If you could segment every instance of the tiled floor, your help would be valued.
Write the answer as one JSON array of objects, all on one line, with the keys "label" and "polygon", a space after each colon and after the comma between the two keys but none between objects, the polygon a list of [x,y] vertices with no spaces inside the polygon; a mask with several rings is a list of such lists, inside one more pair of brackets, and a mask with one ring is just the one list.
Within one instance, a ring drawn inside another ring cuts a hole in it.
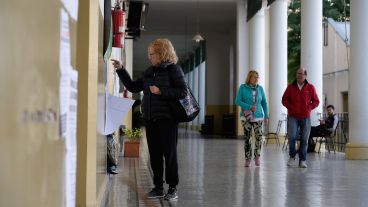
[{"label": "tiled floor", "polygon": [[180,182],[178,188],[179,199],[175,202],[169,202],[162,199],[145,199],[145,193],[152,188],[151,173],[149,166],[146,146],[144,142],[140,159],[126,158],[121,158],[119,169],[119,174],[111,176],[110,189],[106,206],[111,207],[126,206],[130,207],[141,206],[172,206],[189,207],[206,206],[210,207],[251,206],[272,207],[295,206],[302,207],[307,206],[316,207],[320,206],[347,207],[368,207],[368,161],[362,161],[346,160],[343,153],[330,154],[326,153],[316,153],[308,154],[308,168],[304,169],[296,167],[287,167],[286,162],[289,155],[279,147],[272,144],[263,147],[260,167],[253,166],[249,168],[244,167],[243,141],[234,139],[217,139],[203,138],[195,132],[185,134],[181,132],[178,145]]}]

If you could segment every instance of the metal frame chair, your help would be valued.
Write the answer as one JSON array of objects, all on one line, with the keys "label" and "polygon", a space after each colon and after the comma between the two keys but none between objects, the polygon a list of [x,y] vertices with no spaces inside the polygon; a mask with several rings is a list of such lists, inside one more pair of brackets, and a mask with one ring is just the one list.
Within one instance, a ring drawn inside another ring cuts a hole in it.
[{"label": "metal frame chair", "polygon": [[340,122],[338,122],[335,129],[334,130],[330,135],[326,136],[324,136],[320,137],[319,142],[320,143],[318,153],[320,153],[320,151],[322,143],[326,143],[325,144],[326,149],[327,147],[329,154],[331,150],[330,149],[332,148],[334,152],[334,154],[336,153],[335,149],[335,145],[334,140],[336,136],[339,123]]},{"label": "metal frame chair", "polygon": [[[282,149],[285,150],[283,149],[287,150],[288,149],[288,145],[289,139],[288,140],[288,135],[286,132],[285,139]],[[298,146],[300,146],[301,139],[301,135],[299,135],[301,134],[297,135],[296,140],[296,146]],[[299,148],[299,147],[297,149],[298,152]]]},{"label": "metal frame chair", "polygon": [[285,138],[282,149],[285,150],[283,149],[287,150],[288,144],[288,134],[286,131]]},{"label": "metal frame chair", "polygon": [[[267,145],[268,144],[268,140],[270,139],[274,139],[276,140],[276,144],[279,146],[280,146],[279,135],[281,129],[282,123],[284,121],[280,120],[279,120],[277,125],[276,132],[268,132],[266,136],[266,140],[265,144]],[[272,136],[274,137],[271,137]]]}]

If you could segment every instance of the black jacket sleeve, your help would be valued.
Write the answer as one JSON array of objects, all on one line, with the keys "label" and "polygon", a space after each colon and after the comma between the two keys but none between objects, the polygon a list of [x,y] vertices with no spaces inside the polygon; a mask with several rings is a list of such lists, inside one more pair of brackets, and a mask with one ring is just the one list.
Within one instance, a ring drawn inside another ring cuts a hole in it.
[{"label": "black jacket sleeve", "polygon": [[124,85],[128,90],[129,91],[135,93],[139,92],[143,90],[143,80],[142,78],[136,79],[138,80],[133,81],[128,73],[125,69],[118,69],[116,71],[121,81],[122,81]]},{"label": "black jacket sleeve", "polygon": [[184,98],[186,95],[186,83],[184,78],[184,74],[180,66],[178,65],[172,65],[172,66],[167,69],[169,69],[170,87],[166,88],[160,89],[162,94],[162,98],[172,100],[178,100]]}]

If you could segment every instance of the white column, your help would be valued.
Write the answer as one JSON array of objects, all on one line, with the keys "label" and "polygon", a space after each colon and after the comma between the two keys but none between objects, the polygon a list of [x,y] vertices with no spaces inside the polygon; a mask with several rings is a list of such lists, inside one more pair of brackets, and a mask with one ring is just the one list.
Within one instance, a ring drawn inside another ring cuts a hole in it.
[{"label": "white column", "polygon": [[[126,39],[125,42],[125,67],[128,72],[131,76],[133,79],[133,39]],[[129,98],[130,97],[132,96],[130,92],[128,94]],[[122,59],[124,60],[124,56]]]},{"label": "white column", "polygon": [[[126,39],[125,42],[125,52],[122,53],[122,55],[125,55],[125,66],[126,70],[130,70],[127,72],[131,73],[133,71],[129,71],[133,69],[133,39]],[[121,58],[124,59],[124,57]]]},{"label": "white column", "polygon": [[[246,7],[246,1],[241,0],[237,0],[237,32],[236,59],[236,75],[235,79],[237,82],[235,87],[239,89],[239,86],[245,82],[245,79],[248,72],[249,67],[248,48],[249,44],[248,39],[248,25],[246,21],[247,16]],[[237,135],[239,135],[243,134],[243,130],[241,125],[240,122],[239,116],[235,116],[237,117]],[[240,114],[240,107],[237,107],[236,114]]]},{"label": "white column", "polygon": [[367,96],[368,92],[367,82],[368,78],[368,69],[367,71],[368,60],[367,56],[368,52],[368,21],[367,23],[368,15],[368,0],[352,0],[350,9],[351,19],[351,67],[349,71],[349,143],[346,149],[346,155],[348,159],[368,159],[368,137],[367,133],[368,113],[368,100]]},{"label": "white column", "polygon": [[[236,83],[234,79],[234,69],[235,71],[234,62],[234,48],[233,44],[230,45],[229,54],[229,90],[229,105],[232,106],[233,106],[235,101],[234,90],[234,86]],[[233,111],[230,112],[233,113]]]},{"label": "white column", "polygon": [[323,93],[322,89],[323,83],[323,68],[322,57],[323,53],[322,36],[322,0],[302,0],[301,3],[301,66],[305,68],[308,74],[307,79],[310,83],[314,85],[319,98],[320,102],[319,106],[311,112],[311,125],[319,125],[318,118],[319,118],[318,113],[322,113],[323,99]]},{"label": "white column", "polygon": [[199,115],[199,124],[203,124],[204,123],[204,119],[206,112],[205,104],[205,100],[206,94],[205,96],[206,85],[206,81],[205,77],[206,77],[205,65],[205,61],[201,63],[199,69],[199,99],[198,97],[199,104],[201,109]]},{"label": "white column", "polygon": [[[133,77],[133,45],[134,47],[133,39],[126,39],[125,42],[125,67],[129,74]],[[132,128],[132,110],[130,110],[125,118],[124,123],[125,124],[127,128]],[[132,98],[132,93],[128,92],[128,97]],[[124,57],[121,59],[124,60]]]},{"label": "white column", "polygon": [[[193,70],[189,72],[189,86],[192,90],[193,92],[194,82],[194,70]],[[192,126],[194,123],[193,121],[189,122],[187,123]]]},{"label": "white column", "polygon": [[[236,75],[235,79],[237,82],[235,86],[237,88],[244,83],[248,70],[249,65],[248,52],[248,48],[249,44],[248,39],[248,25],[246,21],[247,16],[246,1],[242,0],[237,0],[237,31],[236,35],[237,40],[236,49]],[[241,176],[235,176],[234,180],[237,185],[235,185],[235,192],[241,192],[245,186],[245,182],[241,178]],[[239,117],[240,111],[240,107],[237,107],[236,112],[237,128],[236,126],[237,131],[237,135],[244,135],[243,129],[241,125]],[[237,155],[234,161],[239,162],[244,162],[244,150],[240,146],[234,153]],[[240,193],[234,193],[234,203],[242,203],[245,197]],[[234,171],[235,173],[243,172],[239,164]]]},{"label": "white column", "polygon": [[[265,5],[263,5],[261,9],[257,12],[257,14],[250,19],[249,23],[250,27],[249,32],[249,65],[251,70],[256,70],[259,74],[260,79],[259,80],[259,84],[263,87],[265,87],[265,13],[264,8],[265,10]],[[265,4],[266,0],[262,3]]]},{"label": "white column", "polygon": [[[287,8],[288,4],[287,0],[277,0],[270,6],[270,44],[269,89],[269,98],[268,102],[269,106],[269,113],[270,117],[269,124],[269,132],[276,132],[278,121],[284,119],[282,113],[286,113],[286,108],[282,106],[281,99],[283,94],[286,88],[287,84],[287,16]],[[285,133],[285,127],[281,127],[281,133]],[[284,121],[283,124],[287,124]]]},{"label": "white column", "polygon": [[190,70],[190,77],[189,75],[190,79],[190,87],[193,91],[194,87],[194,68],[191,72]]},{"label": "white column", "polygon": [[236,56],[237,54],[237,61],[236,65],[237,69],[237,87],[238,87],[245,82],[245,79],[247,74],[249,70],[249,64],[248,49],[249,45],[248,32],[248,25],[246,21],[247,16],[246,9],[245,1],[243,1],[239,0],[237,4],[237,43],[236,47],[237,51]]},{"label": "white column", "polygon": [[[198,91],[199,89],[198,85],[200,84],[198,83],[199,77],[199,64],[198,66],[194,68],[193,75],[194,78],[193,83],[193,94],[197,101],[199,97],[198,98],[199,91]],[[199,121],[198,116],[193,120],[193,125],[199,125]]]}]

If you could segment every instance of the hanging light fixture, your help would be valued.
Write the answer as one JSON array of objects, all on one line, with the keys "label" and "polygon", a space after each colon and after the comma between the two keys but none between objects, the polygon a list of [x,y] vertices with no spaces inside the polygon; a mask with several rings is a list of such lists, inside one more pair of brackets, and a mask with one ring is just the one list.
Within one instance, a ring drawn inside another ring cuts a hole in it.
[{"label": "hanging light fixture", "polygon": [[200,33],[199,32],[199,0],[197,0],[196,11],[197,9],[196,14],[196,35],[193,36],[192,40],[196,42],[197,43],[198,43],[204,40],[204,39]]}]

